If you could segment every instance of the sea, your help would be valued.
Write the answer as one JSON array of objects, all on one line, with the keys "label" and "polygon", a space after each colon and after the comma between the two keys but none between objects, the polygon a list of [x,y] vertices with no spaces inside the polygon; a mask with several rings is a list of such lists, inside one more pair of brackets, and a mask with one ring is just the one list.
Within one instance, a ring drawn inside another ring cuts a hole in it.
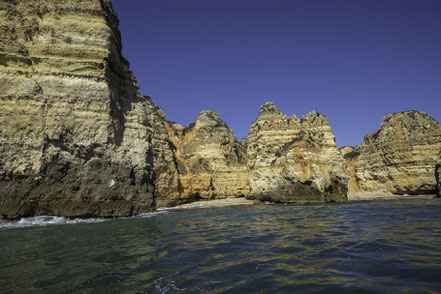
[{"label": "sea", "polygon": [[0,293],[441,293],[441,199],[400,199],[394,200],[360,201],[340,204],[296,205],[271,204],[199,209],[165,210],[129,218],[101,219],[71,219],[47,216],[28,218],[0,226]]}]

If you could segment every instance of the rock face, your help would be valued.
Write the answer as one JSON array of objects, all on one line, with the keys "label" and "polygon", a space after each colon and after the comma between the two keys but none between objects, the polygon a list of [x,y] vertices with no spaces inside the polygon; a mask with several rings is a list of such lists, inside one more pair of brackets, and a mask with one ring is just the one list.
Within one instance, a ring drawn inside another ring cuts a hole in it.
[{"label": "rock face", "polygon": [[440,198],[441,196],[441,151],[440,154],[438,162],[435,168],[435,176],[437,184],[437,194]]},{"label": "rock face", "polygon": [[45,214],[71,216],[124,216],[153,210],[157,206],[170,206],[201,199],[213,199],[242,197],[280,202],[321,202],[342,201],[346,199],[349,175],[349,191],[353,194],[366,192],[404,194],[434,193],[440,190],[440,170],[441,130],[440,124],[423,112],[410,111],[388,115],[377,132],[366,136],[364,142],[356,147],[337,148],[328,120],[323,115],[312,112],[300,119],[295,116],[288,117],[271,103],[266,103],[251,127],[248,138],[238,142],[232,130],[213,111],[202,111],[195,122],[187,128],[165,120],[165,114],[146,97],[139,94],[136,81],[121,53],[121,42],[117,19],[109,0],[0,0],[0,218],[15,219],[19,217]]},{"label": "rock face", "polygon": [[72,216],[104,216],[127,215],[152,210],[154,206],[154,182],[162,179],[155,176],[155,170],[160,171],[172,155],[168,142],[163,113],[147,98],[138,94],[136,81],[129,69],[129,63],[121,56],[121,43],[117,17],[113,11],[109,0],[44,0],[8,1],[2,0],[0,6],[0,99],[0,217],[12,219],[22,216],[45,214]]},{"label": "rock face", "polygon": [[[219,117],[215,111],[202,111],[193,124],[186,128],[176,123],[168,123],[169,137],[175,157],[175,162],[178,172],[177,178],[179,183],[174,191],[157,195],[156,199],[158,206],[169,206],[201,199],[217,199],[239,197],[247,195],[249,190],[247,182],[246,150],[237,140],[232,130]],[[172,169],[168,174],[170,180],[174,183],[177,175]]]},{"label": "rock face", "polygon": [[384,117],[381,125],[378,131],[365,136],[364,142],[345,155],[346,163],[351,175],[349,183],[349,191],[352,196],[358,193],[395,194],[434,194],[436,190],[435,167],[441,148],[441,125],[435,120],[425,113],[416,111],[403,112],[390,114]]},{"label": "rock face", "polygon": [[344,159],[336,144],[326,116],[313,112],[305,116],[301,120],[294,116],[288,117],[271,103],[262,104],[260,114],[251,126],[247,143],[248,166],[250,193],[249,198],[282,202],[326,202],[346,200],[348,175],[344,165]]}]

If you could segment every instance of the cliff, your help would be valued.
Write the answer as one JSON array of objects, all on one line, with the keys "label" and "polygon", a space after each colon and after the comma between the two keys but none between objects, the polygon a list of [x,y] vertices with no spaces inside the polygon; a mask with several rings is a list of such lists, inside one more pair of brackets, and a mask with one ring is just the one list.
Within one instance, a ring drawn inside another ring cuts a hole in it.
[{"label": "cliff", "polygon": [[327,119],[323,115],[313,112],[305,116],[301,120],[294,116],[288,117],[284,114],[272,103],[267,103],[261,106],[261,110],[257,118],[252,124],[247,141],[248,168],[250,192],[249,197],[255,199],[282,202],[322,202],[341,201],[346,200],[348,175],[344,165],[343,157],[337,146]]},{"label": "cliff", "polygon": [[232,130],[212,111],[202,111],[194,123],[186,127],[165,120],[165,114],[149,98],[139,94],[137,83],[126,60],[121,56],[121,42],[117,19],[109,0],[34,0],[22,1],[0,0],[0,143],[0,218],[15,219],[19,217],[45,214],[71,216],[124,216],[154,210],[156,206],[170,206],[202,199],[218,199],[244,196],[253,199],[281,202],[329,202],[346,200],[348,189],[351,195],[378,194],[411,194],[434,193],[440,190],[440,162],[436,166],[441,148],[441,125],[423,112],[411,111],[387,115],[377,132],[366,136],[364,142],[358,146],[338,149],[327,118],[313,111],[300,119],[295,116],[288,117],[270,102],[262,105],[260,113],[251,126],[248,138],[238,142]]},{"label": "cliff", "polygon": [[[246,159],[246,150],[237,140],[232,130],[219,117],[215,111],[202,111],[193,124],[186,128],[176,123],[168,123],[169,138],[174,154],[177,168],[178,189],[171,192],[157,195],[156,199],[158,206],[168,206],[203,199],[219,199],[244,196],[248,194]],[[176,179],[175,171],[165,174],[171,179]]]},{"label": "cliff", "polygon": [[440,198],[441,196],[441,151],[440,154],[439,159],[435,168],[435,174],[437,185],[437,194]]},{"label": "cliff", "polygon": [[351,175],[349,183],[349,191],[351,195],[371,193],[380,194],[434,194],[436,190],[435,167],[441,148],[441,125],[435,120],[424,112],[412,111],[406,111],[385,116],[381,125],[377,132],[367,135],[361,144],[345,155],[346,163]]},{"label": "cliff", "polygon": [[0,125],[0,216],[7,218],[43,214],[74,216],[104,216],[127,215],[154,210],[155,162],[161,161],[161,155],[168,161],[172,150],[162,150],[164,145],[168,146],[167,133],[163,119],[164,114],[147,98],[138,94],[136,81],[129,69],[129,63],[121,56],[121,43],[117,17],[113,11],[109,0],[70,0],[66,1],[46,0],[29,0],[25,1],[0,1],[0,37]]}]

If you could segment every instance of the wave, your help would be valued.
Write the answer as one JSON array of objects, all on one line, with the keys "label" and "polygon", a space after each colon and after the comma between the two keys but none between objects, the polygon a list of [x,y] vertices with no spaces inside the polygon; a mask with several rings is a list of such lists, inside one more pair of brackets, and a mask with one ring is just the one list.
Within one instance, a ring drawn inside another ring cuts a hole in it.
[{"label": "wave", "polygon": [[147,218],[153,217],[159,214],[168,213],[165,211],[155,211],[157,212],[144,213],[128,217],[122,217],[106,218],[102,217],[96,218],[73,218],[57,216],[51,216],[47,215],[21,218],[21,219],[17,221],[0,224],[0,229],[17,228],[38,227],[50,225],[64,225],[68,224],[70,225],[86,223],[88,224],[95,223],[99,223],[112,220],[119,219]]},{"label": "wave", "polygon": [[97,223],[106,221],[111,219],[99,218],[69,218],[57,216],[52,216],[42,215],[44,216],[39,216],[22,218],[15,222],[11,222],[0,225],[0,228],[23,228],[37,226],[41,226],[67,224],[92,223]]}]

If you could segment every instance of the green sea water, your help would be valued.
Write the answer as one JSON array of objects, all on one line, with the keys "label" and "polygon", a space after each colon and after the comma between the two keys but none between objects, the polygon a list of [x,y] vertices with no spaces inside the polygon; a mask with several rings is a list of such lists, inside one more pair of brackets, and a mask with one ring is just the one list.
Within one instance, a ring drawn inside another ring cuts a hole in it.
[{"label": "green sea water", "polygon": [[105,220],[101,219],[78,220],[44,217],[25,219],[17,223],[0,226],[0,293],[441,293],[441,199],[403,199],[320,205],[260,205],[220,208],[171,210],[122,219]]}]

